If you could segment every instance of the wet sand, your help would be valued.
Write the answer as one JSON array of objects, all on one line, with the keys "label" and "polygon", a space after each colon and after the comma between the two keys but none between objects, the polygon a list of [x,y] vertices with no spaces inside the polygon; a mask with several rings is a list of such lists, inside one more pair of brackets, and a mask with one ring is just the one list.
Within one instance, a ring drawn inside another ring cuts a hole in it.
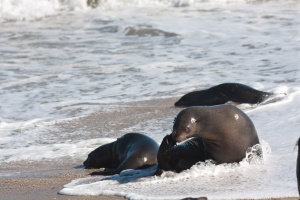
[{"label": "wet sand", "polygon": [[113,199],[126,199],[122,197],[112,196],[75,196],[59,195],[58,192],[62,189],[64,185],[70,182],[71,180],[79,178],[86,177],[90,171],[87,171],[81,168],[74,168],[75,164],[68,163],[66,166],[61,163],[39,162],[24,163],[19,162],[15,163],[9,163],[1,164],[0,169],[1,175],[4,170],[6,174],[10,174],[10,176],[1,177],[0,188],[0,200],[49,200],[53,199],[64,200],[81,200],[108,199],[106,200]]},{"label": "wet sand", "polygon": [[[122,197],[110,196],[70,196],[56,194],[62,189],[64,185],[70,182],[74,179],[85,177],[93,171],[89,170],[84,170],[82,164],[85,158],[79,160],[75,160],[69,157],[65,157],[58,160],[33,162],[18,162],[0,163],[0,175],[1,179],[0,186],[0,200],[31,200],[35,199],[42,200],[56,199],[67,200],[72,200],[117,199],[126,199]],[[99,138],[99,131],[103,137],[108,137],[115,138],[120,136],[124,133],[124,129],[128,128],[144,121],[169,116],[175,116],[179,109],[172,106],[176,99],[169,99],[145,101],[116,105],[101,106],[100,111],[86,116],[62,122],[55,124],[52,133],[53,137],[59,136],[63,139],[72,139],[72,137],[87,139]],[[79,132],[83,134],[74,134],[74,132]],[[64,133],[62,137],[61,132]]]},{"label": "wet sand", "polygon": [[[64,185],[75,179],[85,177],[92,171],[83,169],[82,162],[85,158],[79,160],[75,160],[69,156],[58,160],[33,162],[18,162],[0,163],[0,175],[1,179],[0,186],[0,200],[48,200],[52,199],[65,200],[92,200],[97,199],[99,200],[122,199],[126,198],[115,196],[75,196],[59,195],[58,192],[62,189]],[[99,131],[105,137],[119,137],[126,129],[135,125],[141,122],[164,117],[174,117],[181,109],[172,106],[176,98],[167,99],[144,101],[131,103],[113,106],[113,109],[104,106],[102,111],[83,117],[55,124],[53,136],[60,133],[64,133],[65,137],[73,137],[85,139],[99,138]],[[83,134],[79,135],[72,134],[80,129]],[[300,199],[297,197],[284,198],[285,199]]]},{"label": "wet sand", "polygon": [[[0,199],[3,200],[97,200],[123,200],[127,198],[116,196],[75,196],[59,195],[58,192],[62,189],[64,185],[68,183],[74,179],[86,177],[92,171],[85,170],[81,168],[74,167],[77,163],[70,163],[66,166],[61,163],[56,164],[47,162],[32,162],[30,163],[19,162],[15,163],[9,163],[1,164],[0,169],[1,175],[3,171],[11,175],[8,177],[1,177],[0,188]],[[294,197],[289,197],[285,198],[269,198],[275,200],[297,200],[300,198]]]}]

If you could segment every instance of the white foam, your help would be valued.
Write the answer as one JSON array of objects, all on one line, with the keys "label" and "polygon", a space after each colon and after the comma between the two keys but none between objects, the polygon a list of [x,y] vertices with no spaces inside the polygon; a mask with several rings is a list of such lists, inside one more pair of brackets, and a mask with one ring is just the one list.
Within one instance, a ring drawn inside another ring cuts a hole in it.
[{"label": "white foam", "polygon": [[[129,173],[117,175],[107,178],[95,177],[75,180],[70,184],[65,185],[65,188],[60,191],[61,194],[76,195],[117,195],[132,199],[177,199],[183,197],[192,196],[197,197],[202,196],[206,196],[210,199],[227,199],[280,197],[297,196],[296,178],[295,173],[296,158],[295,143],[299,136],[298,130],[300,130],[299,119],[300,121],[300,91],[291,94],[285,99],[280,102],[257,107],[255,109],[247,111],[255,123],[258,133],[261,139],[264,155],[264,162],[255,162],[250,164],[244,160],[239,164],[228,164],[216,165],[208,163],[193,166],[190,170],[187,170],[178,174],[171,172],[164,172],[161,177],[135,177],[134,173]],[[152,171],[144,170],[145,176],[151,175]],[[269,144],[272,146],[272,153]]]},{"label": "white foam", "polygon": [[[64,13],[64,12],[75,11],[79,12],[86,11],[90,11],[91,8],[87,5],[87,0],[40,0],[37,2],[33,0],[0,0],[0,21],[12,21],[35,20]],[[117,0],[103,1],[99,0],[99,4],[97,8],[99,10],[105,11],[114,10],[118,11],[131,8],[156,8],[181,7],[188,7],[205,9],[209,9],[213,8],[217,6],[227,7],[229,5],[238,6],[242,6],[246,3],[254,2],[257,0],[209,0],[205,1],[189,0]],[[217,33],[215,34],[221,36],[223,34]]]},{"label": "white foam", "polygon": [[[274,168],[270,168],[270,157],[265,155],[265,161],[261,164],[250,164],[243,160],[240,164],[228,164],[216,165],[209,163],[200,163],[194,166],[190,169],[177,174],[172,172],[164,172],[161,177],[151,176],[155,172],[155,167],[147,170],[129,170],[124,173],[107,178],[103,177],[93,177],[75,180],[65,186],[60,192],[60,194],[77,195],[117,195],[132,199],[177,199],[189,196],[195,197],[206,196],[210,199],[260,198],[264,198],[272,196],[279,196],[288,194],[295,195],[289,187],[285,187],[286,191],[281,190],[275,191],[271,194],[264,191],[264,187],[273,188],[281,185],[280,180],[275,183],[270,181],[274,176],[278,175],[278,171],[274,173]],[[262,176],[263,178],[258,178]]]},{"label": "white foam", "polygon": [[59,143],[53,144],[35,145],[31,145],[26,147],[22,147],[14,149],[7,148],[5,151],[0,151],[0,160],[7,162],[11,162],[23,160],[30,161],[38,161],[55,159],[56,160],[64,157],[71,158],[75,161],[81,162],[86,159],[88,154],[96,148],[104,144],[112,142],[116,139],[108,139],[102,138],[97,140],[88,140],[75,143]]},{"label": "white foam", "polygon": [[31,0],[0,0],[0,21],[5,21],[34,20],[58,14],[58,11],[65,10],[83,10],[87,8],[86,1],[84,0],[64,1],[66,0],[41,0],[37,1]]},{"label": "white foam", "polygon": [[[259,182],[263,192],[270,194],[279,184],[278,176],[285,184],[276,189],[276,194],[286,196],[296,194],[294,171],[296,152],[292,150],[299,135],[299,68],[298,54],[299,50],[299,3],[292,0],[264,1],[228,0],[181,0],[118,0],[104,1],[95,9],[86,8],[86,0],[41,0],[37,2],[32,0],[0,0],[0,21],[1,25],[0,38],[0,162],[51,159],[58,161],[62,156],[71,157],[80,163],[84,160],[88,152],[96,148],[109,133],[88,133],[81,130],[75,130],[71,133],[64,133],[55,124],[61,121],[83,116],[88,113],[107,112],[120,103],[169,97],[178,97],[190,91],[203,89],[225,82],[239,82],[261,90],[277,93],[273,98],[259,105],[242,104],[238,106],[250,116],[258,131],[260,138],[266,141],[272,148],[272,154],[268,155],[262,168],[266,170],[266,174],[259,172],[257,176],[249,176],[249,185],[263,178],[270,180],[270,184]],[[125,129],[115,135],[133,131],[145,132],[159,143],[165,135],[170,133],[174,116],[141,122]],[[125,35],[129,27],[144,31],[159,30],[179,35],[172,37],[165,35]],[[169,181],[169,195],[161,198],[176,198],[177,181]],[[235,177],[241,184],[242,189],[227,188],[227,196],[243,191],[246,184],[242,178]],[[139,193],[124,185],[127,190],[125,195],[138,198]],[[199,192],[199,183],[195,183],[192,187]],[[110,194],[117,194],[116,190],[110,190]],[[205,183],[209,183],[211,177],[207,177]],[[154,195],[144,187],[149,193],[149,198]],[[91,142],[97,137],[97,143]],[[221,182],[217,176],[213,179]]]}]

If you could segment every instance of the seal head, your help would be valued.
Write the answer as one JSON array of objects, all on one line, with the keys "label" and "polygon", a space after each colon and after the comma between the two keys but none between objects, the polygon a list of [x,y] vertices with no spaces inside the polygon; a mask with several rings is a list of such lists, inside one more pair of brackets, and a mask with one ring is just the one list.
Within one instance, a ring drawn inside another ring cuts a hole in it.
[{"label": "seal head", "polygon": [[175,118],[173,127],[172,136],[173,140],[177,142],[181,142],[189,138],[193,137],[196,133],[197,132],[201,131],[201,125],[197,124],[200,120],[194,113],[190,112],[190,110],[186,109],[179,113],[177,117]]}]

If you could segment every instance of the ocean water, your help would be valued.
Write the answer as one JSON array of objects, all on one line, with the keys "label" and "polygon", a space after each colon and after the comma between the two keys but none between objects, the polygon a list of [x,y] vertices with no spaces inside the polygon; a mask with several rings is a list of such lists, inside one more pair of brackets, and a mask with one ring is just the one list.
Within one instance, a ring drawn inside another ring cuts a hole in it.
[{"label": "ocean water", "polygon": [[[277,93],[282,96],[275,101],[253,106],[245,104],[239,105],[253,120],[266,153],[263,161],[251,164],[243,161],[239,164],[214,166],[210,164],[200,164],[180,174],[166,173],[161,177],[148,177],[154,170],[134,171],[130,170],[109,178],[97,177],[75,180],[65,186],[61,193],[70,195],[105,194],[119,195],[134,199],[174,199],[187,196],[206,196],[210,199],[279,197],[284,196],[297,196],[295,169],[296,159],[296,141],[300,135],[300,70],[298,61],[300,56],[300,3],[296,0],[121,0],[101,1],[96,9],[89,8],[84,0],[41,0],[37,2],[32,0],[0,0],[0,162],[53,160],[59,162],[62,157],[81,162],[90,151],[100,145],[111,141],[121,134],[133,130],[149,133],[154,131],[160,134],[150,135],[159,143],[172,125],[174,114],[135,123],[117,132],[107,127],[108,132],[87,133],[87,131],[77,130],[62,131],[57,124],[80,122],[82,117],[113,110],[125,109],[128,104],[140,101],[174,98],[194,90],[204,89],[223,82],[239,82],[261,90]],[[10,176],[2,172],[0,176]]]}]

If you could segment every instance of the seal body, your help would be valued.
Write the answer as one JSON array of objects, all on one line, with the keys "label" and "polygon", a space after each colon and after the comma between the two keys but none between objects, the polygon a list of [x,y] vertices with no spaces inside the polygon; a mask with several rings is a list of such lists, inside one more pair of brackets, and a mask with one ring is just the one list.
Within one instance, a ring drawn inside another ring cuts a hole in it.
[{"label": "seal body", "polygon": [[265,92],[257,90],[246,85],[241,84],[237,83],[225,83],[218,85],[205,90],[191,92],[181,97],[174,105],[177,106],[208,106],[215,105],[224,104],[229,101],[240,103],[246,103],[255,104],[260,103],[269,97],[272,93]]},{"label": "seal body", "polygon": [[210,155],[205,150],[203,140],[202,138],[191,138],[184,142],[177,145],[175,141],[172,139],[172,135],[166,135],[161,143],[159,148],[157,157],[158,163],[158,168],[155,175],[159,175],[164,171],[171,171],[180,172],[184,170],[188,169],[198,162],[208,160],[206,159],[211,159]]},{"label": "seal body", "polygon": [[173,139],[177,142],[181,142],[189,138],[194,137],[202,138],[205,149],[205,151],[209,153],[214,161],[218,164],[223,163],[232,163],[241,161],[246,155],[246,151],[251,147],[259,143],[259,141],[256,130],[253,123],[247,115],[235,106],[229,105],[219,105],[217,106],[204,106],[190,107],[183,110],[179,113],[175,119],[172,134]]},{"label": "seal body", "polygon": [[300,137],[298,140],[298,149],[297,164],[296,168],[297,180],[298,186],[299,198],[300,196]]},{"label": "seal body", "polygon": [[107,175],[118,174],[122,171],[126,169],[134,169],[147,167],[153,165],[157,163],[157,154],[159,146],[154,140],[147,136],[143,134],[139,133],[128,133],[123,136],[115,141],[101,146],[96,149],[89,154],[87,159],[83,163],[86,168],[107,168],[103,171],[90,173],[93,175]]}]

